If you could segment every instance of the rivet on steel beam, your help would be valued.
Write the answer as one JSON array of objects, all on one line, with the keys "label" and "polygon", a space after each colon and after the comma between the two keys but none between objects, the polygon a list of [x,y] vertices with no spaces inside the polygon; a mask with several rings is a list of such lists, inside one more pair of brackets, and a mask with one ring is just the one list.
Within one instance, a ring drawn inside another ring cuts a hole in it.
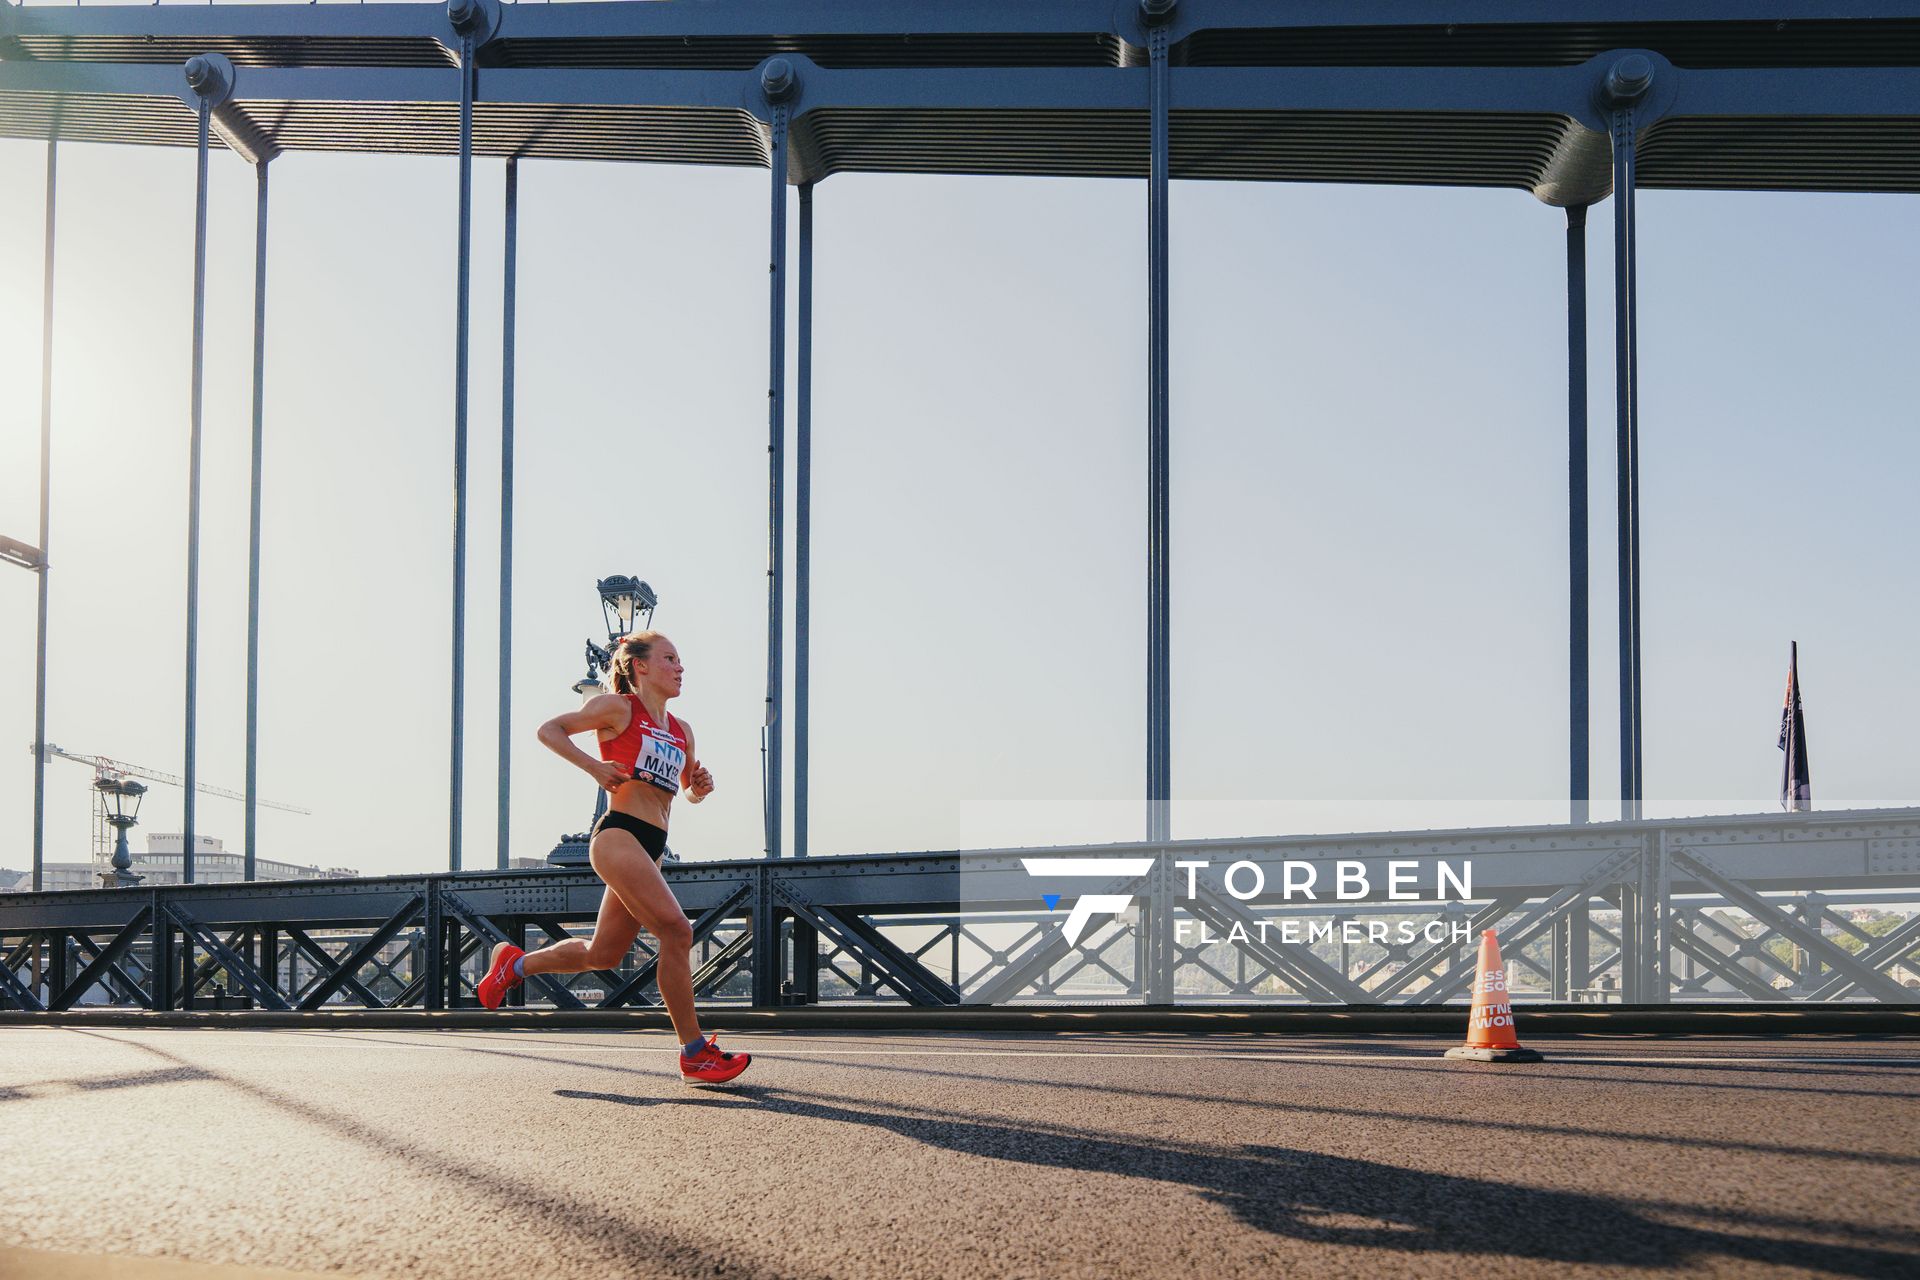
[{"label": "rivet on steel beam", "polygon": [[774,58],[763,67],[761,77],[762,90],[769,102],[778,103],[790,98],[797,85],[797,74],[791,62],[784,58]]},{"label": "rivet on steel beam", "polygon": [[1651,84],[1654,72],[1653,64],[1645,55],[1629,54],[1615,62],[1608,72],[1604,84],[1604,92],[1608,100],[1615,105],[1628,105],[1644,96]]},{"label": "rivet on steel beam", "polygon": [[1158,24],[1170,20],[1178,0],[1139,0],[1140,13],[1143,20],[1150,25]]},{"label": "rivet on steel beam", "polygon": [[198,95],[205,97],[217,97],[226,86],[222,68],[210,56],[198,55],[189,59],[185,65],[185,75],[189,88]]},{"label": "rivet on steel beam", "polygon": [[189,90],[198,99],[199,103],[188,101],[189,106],[206,105],[212,107],[222,106],[234,93],[236,77],[233,66],[225,56],[214,51],[188,58],[183,67],[184,77]]}]

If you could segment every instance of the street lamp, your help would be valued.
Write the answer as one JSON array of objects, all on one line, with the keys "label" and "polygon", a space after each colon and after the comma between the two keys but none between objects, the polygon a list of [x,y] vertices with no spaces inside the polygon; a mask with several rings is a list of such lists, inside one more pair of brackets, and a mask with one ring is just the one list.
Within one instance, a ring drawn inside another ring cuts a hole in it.
[{"label": "street lamp", "polygon": [[612,659],[611,647],[622,637],[634,631],[637,618],[641,630],[650,625],[653,612],[657,605],[657,595],[649,584],[630,575],[617,574],[596,581],[608,637],[608,646],[604,647],[589,638],[584,645],[588,671],[571,688],[584,702],[604,692],[606,687],[600,677],[609,669]]},{"label": "street lamp", "polygon": [[0,534],[0,561],[4,561],[32,571],[38,571],[44,567],[44,558],[38,548]]},{"label": "street lamp", "polygon": [[657,596],[649,584],[629,575],[614,575],[597,581],[596,586],[599,593],[610,641],[633,631],[636,617],[640,617],[641,630],[650,625],[653,612],[657,604]]},{"label": "street lamp", "polygon": [[128,830],[136,824],[140,800],[147,790],[144,785],[131,779],[104,775],[96,777],[94,785],[106,804],[106,821],[116,829],[116,844],[112,859],[112,872],[101,875],[102,887],[130,887],[141,882],[143,877],[133,873],[127,835]]}]

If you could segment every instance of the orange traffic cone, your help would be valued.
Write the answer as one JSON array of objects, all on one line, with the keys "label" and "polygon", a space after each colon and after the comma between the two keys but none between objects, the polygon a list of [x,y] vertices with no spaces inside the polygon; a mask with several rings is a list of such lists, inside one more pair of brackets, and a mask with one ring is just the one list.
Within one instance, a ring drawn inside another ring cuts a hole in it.
[{"label": "orange traffic cone", "polygon": [[1488,1062],[1538,1062],[1544,1060],[1538,1052],[1521,1047],[1517,1039],[1504,967],[1495,930],[1487,929],[1482,935],[1466,1046],[1446,1050],[1446,1057]]}]

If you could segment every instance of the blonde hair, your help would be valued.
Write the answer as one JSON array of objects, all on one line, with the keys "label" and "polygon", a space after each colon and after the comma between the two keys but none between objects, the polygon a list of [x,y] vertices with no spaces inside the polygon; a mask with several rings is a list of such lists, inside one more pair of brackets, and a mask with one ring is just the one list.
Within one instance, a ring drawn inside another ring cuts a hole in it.
[{"label": "blonde hair", "polygon": [[614,644],[608,670],[610,690],[617,694],[630,695],[636,693],[636,681],[631,667],[634,662],[648,660],[654,643],[664,638],[658,631],[649,630],[626,635]]}]

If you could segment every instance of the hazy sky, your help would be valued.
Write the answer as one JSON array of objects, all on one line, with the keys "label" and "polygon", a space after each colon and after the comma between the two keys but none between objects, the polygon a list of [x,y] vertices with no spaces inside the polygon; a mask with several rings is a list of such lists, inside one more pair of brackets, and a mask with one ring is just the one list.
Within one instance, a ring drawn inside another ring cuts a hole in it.
[{"label": "hazy sky", "polygon": [[[1176,182],[1172,199],[1173,826],[1180,837],[1559,821],[1566,815],[1566,469],[1563,215],[1521,192]],[[1145,615],[1145,185],[1125,181],[837,176],[817,188],[812,847],[820,853],[1130,839],[1142,833]],[[1649,192],[1640,203],[1646,782],[1651,815],[1775,811],[1780,755],[1773,747],[1789,639],[1800,641],[1816,804],[1826,809],[1920,803],[1915,411],[1910,369],[1919,256],[1915,198]],[[766,566],[766,173],[529,161],[522,165],[512,835],[516,855],[538,856],[589,819],[592,784],[534,741],[538,721],[572,706],[583,637],[601,630],[593,579],[625,571],[650,580],[689,670],[683,712],[720,787],[709,803],[677,812],[673,845],[694,859],[758,853]],[[273,164],[265,473],[261,794],[313,809],[311,817],[262,812],[262,855],[391,874],[446,866],[455,168],[451,160],[289,154]],[[181,772],[193,153],[71,144],[60,151],[49,739],[68,748]],[[253,171],[224,152],[213,156],[201,620],[201,777],[237,789],[242,781]],[[466,865],[494,862],[501,165],[476,164]],[[43,146],[3,141],[0,170],[0,533],[35,536]],[[1600,815],[1616,813],[1610,212],[1603,204],[1592,225],[1593,786]],[[0,866],[27,866],[31,832],[33,577],[0,573]],[[86,856],[90,774],[59,760],[48,766],[50,861]],[[145,802],[142,830],[178,830],[181,793],[160,787]],[[198,825],[240,847],[240,805],[207,798]]]}]

